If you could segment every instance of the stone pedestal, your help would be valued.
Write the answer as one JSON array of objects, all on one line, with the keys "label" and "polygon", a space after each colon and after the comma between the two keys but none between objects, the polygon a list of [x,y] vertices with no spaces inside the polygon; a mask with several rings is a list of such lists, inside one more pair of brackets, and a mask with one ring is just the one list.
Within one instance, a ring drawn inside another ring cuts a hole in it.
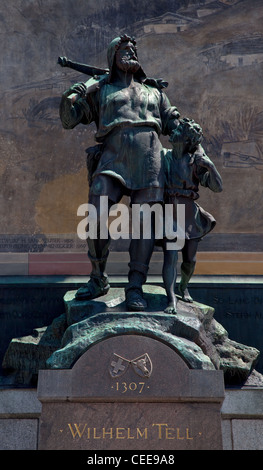
[{"label": "stone pedestal", "polygon": [[178,298],[176,316],[164,312],[168,302],[163,287],[148,285],[144,288],[144,295],[148,306],[145,312],[127,312],[126,307],[123,288],[112,288],[107,295],[88,301],[78,301],[75,297],[76,291],[70,291],[65,294],[64,299],[65,312],[53,320],[52,324],[44,328],[36,328],[31,336],[13,339],[10,343],[3,361],[3,367],[12,373],[15,381],[19,383],[27,384],[38,375],[39,369],[71,369],[76,362],[91,346],[112,336],[129,335],[140,335],[147,336],[165,343],[175,350],[184,360],[190,369],[217,370],[223,370],[225,383],[235,385],[245,383],[256,365],[260,352],[255,348],[244,345],[230,339],[226,330],[214,318],[214,311],[212,307],[195,302],[188,304]]},{"label": "stone pedestal", "polygon": [[211,450],[222,449],[220,409],[224,398],[223,372],[218,370],[191,369],[182,356],[166,342],[143,335],[122,334],[107,338],[92,345],[75,363],[71,369],[53,369],[40,371],[38,385],[38,398],[42,404],[38,449],[45,450],[86,450],[144,450]]}]

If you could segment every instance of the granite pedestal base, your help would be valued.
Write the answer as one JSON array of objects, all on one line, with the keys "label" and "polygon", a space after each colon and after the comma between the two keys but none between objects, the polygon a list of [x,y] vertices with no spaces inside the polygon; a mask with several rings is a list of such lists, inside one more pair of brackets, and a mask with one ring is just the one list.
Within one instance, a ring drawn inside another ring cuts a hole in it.
[{"label": "granite pedestal base", "polygon": [[220,410],[224,397],[223,371],[211,370],[190,369],[184,359],[169,345],[164,342],[143,335],[120,335],[111,337],[92,345],[75,363],[71,369],[53,369],[40,371],[38,385],[38,398],[42,404],[38,449],[43,450],[124,450],[213,450],[222,449],[221,422]]}]

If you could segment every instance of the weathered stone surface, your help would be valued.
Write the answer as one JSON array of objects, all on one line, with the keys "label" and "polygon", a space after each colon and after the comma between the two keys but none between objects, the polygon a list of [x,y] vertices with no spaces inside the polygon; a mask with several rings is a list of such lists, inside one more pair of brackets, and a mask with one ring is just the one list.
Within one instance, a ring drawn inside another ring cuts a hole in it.
[{"label": "weathered stone surface", "polygon": [[65,308],[65,313],[56,319],[48,328],[39,330],[31,336],[12,340],[5,356],[3,367],[16,370],[17,380],[23,383],[28,383],[33,374],[37,374],[40,368],[71,368],[83,353],[94,344],[107,338],[117,335],[125,335],[142,334],[163,341],[175,349],[192,369],[220,369],[224,371],[226,383],[241,383],[245,381],[255,366],[260,352],[256,349],[230,340],[227,331],[214,318],[214,308],[198,303],[188,304],[178,299],[178,311],[176,315],[165,314],[164,309],[167,301],[164,289],[158,286],[146,285],[143,290],[148,306],[146,312],[127,312],[125,307],[124,294],[123,288],[112,288],[107,295],[91,301],[76,301],[74,291],[67,292],[64,298]]},{"label": "weathered stone surface", "polygon": [[248,376],[256,362],[258,355],[255,349],[228,339],[224,343],[216,346],[218,353],[220,357],[220,367],[224,372],[225,377],[228,384],[234,383],[239,381],[238,378],[239,376],[241,382],[245,380]]},{"label": "weathered stone surface", "polygon": [[48,367],[55,368],[70,368],[74,363],[91,345],[108,337],[123,334],[142,334],[162,340],[178,351],[184,358],[191,368],[206,369],[216,369],[210,359],[195,342],[184,337],[180,337],[170,332],[174,326],[168,315],[162,314],[129,313],[118,313],[98,314],[90,319],[84,320],[69,327],[65,333],[60,350],[54,352],[47,362]]},{"label": "weathered stone surface", "polygon": [[34,328],[32,335],[12,339],[5,354],[2,365],[4,369],[8,370],[13,376],[13,382],[20,384],[29,384],[37,376],[39,369],[46,368],[46,361],[54,351],[60,347],[62,337],[67,326],[65,314],[55,318],[50,326],[41,328]]}]

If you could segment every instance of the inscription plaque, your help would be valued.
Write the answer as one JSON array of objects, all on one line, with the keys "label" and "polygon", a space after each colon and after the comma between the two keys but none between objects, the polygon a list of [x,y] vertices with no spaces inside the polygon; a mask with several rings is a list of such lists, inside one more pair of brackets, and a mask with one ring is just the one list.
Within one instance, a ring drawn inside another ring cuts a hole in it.
[{"label": "inscription plaque", "polygon": [[41,370],[39,376],[38,397],[42,404],[42,411],[40,423],[39,449],[58,450],[85,449],[95,450],[104,449],[112,450],[157,449],[167,450],[188,449],[222,449],[220,408],[224,397],[223,375],[221,371],[189,369],[187,365],[177,352],[164,343],[150,337],[137,335],[121,335],[109,338],[96,344],[86,351],[76,362],[72,369],[64,370]]}]

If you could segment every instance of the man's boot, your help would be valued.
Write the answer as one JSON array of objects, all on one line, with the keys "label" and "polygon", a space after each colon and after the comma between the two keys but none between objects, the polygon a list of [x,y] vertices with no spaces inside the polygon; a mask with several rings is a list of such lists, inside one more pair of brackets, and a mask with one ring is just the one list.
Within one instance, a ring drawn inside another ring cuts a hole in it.
[{"label": "man's boot", "polygon": [[147,308],[147,304],[143,297],[143,293],[142,286],[146,281],[148,269],[146,265],[134,262],[129,263],[130,270],[128,275],[129,283],[125,289],[126,305],[128,311],[143,311]]},{"label": "man's boot", "polygon": [[92,265],[92,273],[91,271],[90,279],[87,284],[78,289],[75,296],[77,300],[89,300],[105,295],[109,291],[110,287],[107,274],[105,273],[105,269],[108,256],[108,251],[106,256],[99,259],[92,257],[89,252],[88,255]]},{"label": "man's boot", "polygon": [[189,293],[188,288],[188,284],[194,272],[196,262],[193,262],[189,263],[183,262],[181,265],[181,280],[178,289],[183,301],[186,302],[192,303],[193,299]]}]

